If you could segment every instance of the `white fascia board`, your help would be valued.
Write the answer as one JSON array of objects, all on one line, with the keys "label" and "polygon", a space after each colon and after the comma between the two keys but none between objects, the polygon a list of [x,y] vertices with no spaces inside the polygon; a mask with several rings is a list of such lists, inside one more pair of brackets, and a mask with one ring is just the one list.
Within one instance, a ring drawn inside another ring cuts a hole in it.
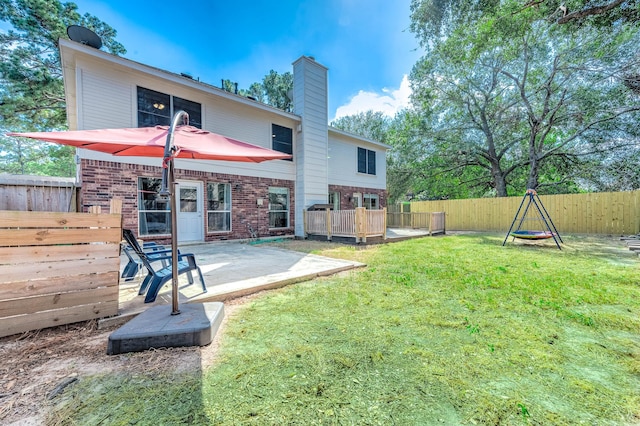
[{"label": "white fascia board", "polygon": [[339,135],[352,139],[355,142],[363,142],[374,145],[383,149],[387,150],[392,148],[391,146],[374,140],[370,139],[348,132],[329,126],[329,133],[333,133]]}]

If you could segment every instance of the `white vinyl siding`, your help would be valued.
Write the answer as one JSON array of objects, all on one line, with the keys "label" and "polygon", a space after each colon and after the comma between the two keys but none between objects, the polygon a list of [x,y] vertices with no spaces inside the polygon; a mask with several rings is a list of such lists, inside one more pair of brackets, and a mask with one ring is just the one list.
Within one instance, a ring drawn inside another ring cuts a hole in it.
[{"label": "white vinyl siding", "polygon": [[132,97],[131,86],[124,81],[115,79],[113,75],[108,76],[91,70],[83,70],[81,74],[80,87],[80,92],[82,108],[79,118],[79,125],[84,129],[114,128],[125,127],[134,127],[132,121]]},{"label": "white vinyl siding", "polygon": [[[201,104],[203,128],[238,140],[267,148],[271,148],[271,123],[294,129],[293,136],[294,150],[299,136],[295,130],[299,124],[293,115],[265,109],[255,102],[244,103],[226,99],[230,95],[210,88],[210,93],[136,70],[116,64],[106,65],[104,61],[90,60],[78,61],[77,71],[78,75],[77,93],[79,97],[78,118],[78,129],[116,128],[137,127],[137,101],[136,90],[138,86],[169,94]],[[295,162],[277,160],[258,163],[189,160],[175,159],[175,167],[200,171],[289,180],[295,180]],[[79,150],[82,158],[106,161],[132,163],[155,166],[159,164],[157,159],[142,157],[117,157],[93,151]]]},{"label": "white vinyl siding", "polygon": [[[386,149],[372,144],[364,145],[363,142],[334,133],[330,133],[329,144],[329,184],[347,186],[381,189],[386,189]],[[357,166],[357,147],[362,147],[376,152],[376,175],[358,173]]]}]

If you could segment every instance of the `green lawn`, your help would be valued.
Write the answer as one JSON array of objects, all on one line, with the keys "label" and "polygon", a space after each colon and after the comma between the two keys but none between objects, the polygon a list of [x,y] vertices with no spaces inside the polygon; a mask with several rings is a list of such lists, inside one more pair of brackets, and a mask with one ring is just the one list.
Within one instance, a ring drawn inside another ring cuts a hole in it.
[{"label": "green lawn", "polygon": [[364,248],[323,244],[317,253],[367,262],[367,268],[270,292],[244,305],[225,327],[218,362],[201,374],[176,378],[169,370],[165,376],[139,377],[102,376],[85,379],[66,391],[49,420],[53,424],[132,424],[379,425],[455,425],[459,424],[506,425],[628,425],[640,423],[640,261],[626,251],[610,249],[604,240],[566,236],[564,250],[559,252],[552,242],[544,246],[502,245],[502,235],[458,235],[425,238]]}]

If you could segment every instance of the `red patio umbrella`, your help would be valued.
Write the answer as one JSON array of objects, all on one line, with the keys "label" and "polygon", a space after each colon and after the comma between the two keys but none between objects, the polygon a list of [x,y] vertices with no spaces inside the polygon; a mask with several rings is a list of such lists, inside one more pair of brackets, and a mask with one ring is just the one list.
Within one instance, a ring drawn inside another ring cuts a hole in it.
[{"label": "red patio umbrella", "polygon": [[131,156],[162,157],[163,175],[161,195],[171,196],[172,252],[172,304],[173,308],[172,315],[179,314],[178,303],[178,274],[176,198],[174,188],[175,184],[173,158],[232,161],[241,162],[261,162],[270,160],[291,158],[291,155],[250,144],[186,125],[178,126],[179,121],[188,122],[188,113],[179,110],[174,116],[170,126],[159,126],[143,128],[128,128],[49,132],[7,133],[8,136],[24,137],[103,152],[118,156]]},{"label": "red patio umbrella", "polygon": [[[170,126],[156,126],[155,127],[88,130],[51,132],[10,133],[6,135],[24,137],[107,153],[118,156],[130,156],[163,157]],[[269,160],[292,158],[286,154],[243,142],[191,126],[184,125],[176,127],[173,133],[173,145],[177,151],[174,156],[179,158],[244,162],[261,162]]]}]

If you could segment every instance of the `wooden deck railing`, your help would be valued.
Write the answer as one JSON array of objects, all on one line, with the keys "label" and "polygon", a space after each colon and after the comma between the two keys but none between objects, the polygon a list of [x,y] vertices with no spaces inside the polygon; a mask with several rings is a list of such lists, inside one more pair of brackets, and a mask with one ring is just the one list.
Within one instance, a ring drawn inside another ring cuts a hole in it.
[{"label": "wooden deck railing", "polygon": [[430,235],[445,232],[445,212],[389,212],[387,215],[387,222],[389,227],[394,228],[428,229]]},{"label": "wooden deck railing", "polygon": [[364,208],[358,208],[355,210],[344,210],[332,211],[328,209],[324,211],[304,211],[304,222],[305,234],[326,236],[329,241],[334,237],[354,237],[356,242],[366,242],[367,237],[382,237],[386,239],[386,209],[378,210],[368,210]]}]

